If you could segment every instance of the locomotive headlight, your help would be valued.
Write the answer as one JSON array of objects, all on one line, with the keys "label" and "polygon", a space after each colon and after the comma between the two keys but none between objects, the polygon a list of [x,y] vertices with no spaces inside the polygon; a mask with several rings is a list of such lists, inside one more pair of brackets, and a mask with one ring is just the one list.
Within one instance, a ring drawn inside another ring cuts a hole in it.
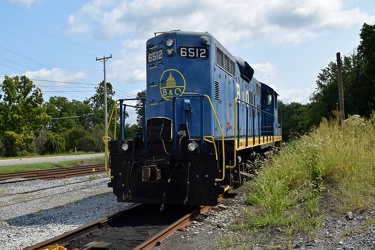
[{"label": "locomotive headlight", "polygon": [[188,150],[192,152],[196,150],[197,148],[198,150],[198,145],[195,141],[191,141],[188,145]]},{"label": "locomotive headlight", "polygon": [[126,142],[124,142],[121,146],[122,149],[125,153],[129,148],[129,144]]},{"label": "locomotive headlight", "polygon": [[206,45],[210,45],[210,37],[206,36],[202,36],[201,38],[200,36],[200,40],[201,44]]},{"label": "locomotive headlight", "polygon": [[174,49],[172,48],[168,48],[166,51],[168,56],[172,55],[174,53]]},{"label": "locomotive headlight", "polygon": [[169,47],[173,45],[174,43],[174,39],[170,38],[166,40],[166,45]]}]

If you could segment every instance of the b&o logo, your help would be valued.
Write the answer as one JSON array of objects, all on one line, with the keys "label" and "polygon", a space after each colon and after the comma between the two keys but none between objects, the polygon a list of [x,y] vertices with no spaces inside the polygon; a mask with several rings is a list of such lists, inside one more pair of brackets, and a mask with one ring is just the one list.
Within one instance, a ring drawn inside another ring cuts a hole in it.
[{"label": "b&o logo", "polygon": [[184,77],[181,72],[175,69],[168,69],[163,72],[160,79],[160,92],[162,97],[166,100],[170,100],[174,97],[178,98],[180,96],[185,92],[186,86],[186,82]]}]

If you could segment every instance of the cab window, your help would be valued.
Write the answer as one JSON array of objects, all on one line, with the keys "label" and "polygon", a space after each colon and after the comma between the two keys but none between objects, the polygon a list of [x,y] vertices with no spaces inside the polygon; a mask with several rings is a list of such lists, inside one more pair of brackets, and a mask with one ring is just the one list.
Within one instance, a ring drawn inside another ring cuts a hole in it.
[{"label": "cab window", "polygon": [[268,106],[272,104],[273,100],[272,94],[268,91],[264,91],[263,94],[263,104]]}]

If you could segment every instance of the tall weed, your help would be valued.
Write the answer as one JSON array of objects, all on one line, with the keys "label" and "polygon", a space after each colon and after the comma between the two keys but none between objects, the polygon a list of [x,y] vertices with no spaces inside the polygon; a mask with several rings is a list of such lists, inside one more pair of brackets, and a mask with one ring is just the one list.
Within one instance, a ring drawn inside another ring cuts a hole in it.
[{"label": "tall weed", "polygon": [[327,207],[335,212],[341,213],[351,211],[359,211],[367,209],[375,210],[375,112],[369,120],[363,120],[355,115],[344,122],[337,120],[323,120],[318,128],[314,129],[308,134],[282,147],[281,154],[268,162],[267,166],[260,171],[258,176],[253,182],[249,183],[249,193],[247,201],[251,205],[246,227],[267,227],[282,228],[288,232],[307,231],[314,233],[321,221],[323,209]]}]

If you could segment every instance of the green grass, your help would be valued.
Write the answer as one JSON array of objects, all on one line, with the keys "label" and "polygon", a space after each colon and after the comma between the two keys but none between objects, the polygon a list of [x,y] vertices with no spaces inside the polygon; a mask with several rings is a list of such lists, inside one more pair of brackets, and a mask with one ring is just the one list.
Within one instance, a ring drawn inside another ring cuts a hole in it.
[{"label": "green grass", "polygon": [[80,165],[87,164],[104,164],[104,157],[100,157],[98,158],[84,159],[76,160],[64,161],[56,163],[45,163],[25,164],[21,164],[8,166],[4,166],[0,167],[0,174],[7,173],[12,173],[30,171],[43,169],[58,168],[65,168],[67,167]]},{"label": "green grass", "polygon": [[[375,210],[375,113],[371,118],[364,121],[354,116],[342,124],[337,120],[329,121],[323,120],[319,127],[298,139],[282,147],[280,154],[267,162],[255,179],[247,184],[248,192],[247,202],[248,206],[244,221],[233,228],[237,230],[248,231],[266,230],[265,232],[277,231],[284,235],[286,243],[283,247],[288,248],[291,239],[298,234],[307,234],[311,239],[315,237],[321,224],[324,213],[328,212],[338,215],[349,211],[358,212],[365,210]],[[243,244],[238,236],[234,241],[238,244]]]},{"label": "green grass", "polygon": [[0,155],[0,160],[18,159],[27,158],[31,158],[48,157],[62,156],[73,155],[82,155],[91,154],[95,154],[98,152],[87,152],[81,151],[73,152],[75,151],[70,151],[68,152],[59,154],[47,155],[40,155],[32,153],[29,154],[24,156],[4,157],[1,157]]}]

